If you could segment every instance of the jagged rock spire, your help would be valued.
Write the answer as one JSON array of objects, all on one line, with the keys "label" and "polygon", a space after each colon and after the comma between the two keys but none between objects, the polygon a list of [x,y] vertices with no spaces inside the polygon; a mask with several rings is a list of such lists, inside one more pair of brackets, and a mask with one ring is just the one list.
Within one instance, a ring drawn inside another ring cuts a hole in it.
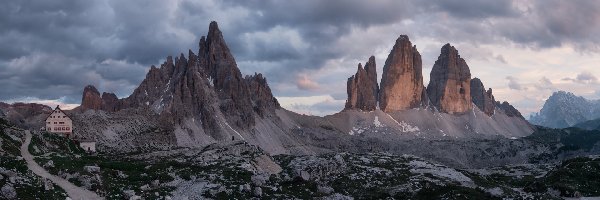
[{"label": "jagged rock spire", "polygon": [[441,48],[441,53],[434,65],[430,75],[430,81],[427,90],[431,103],[441,112],[454,114],[455,113],[463,113],[471,109],[472,109],[472,104],[470,86],[471,76],[469,68],[465,60],[461,58],[455,47],[447,44]]},{"label": "jagged rock spire", "polygon": [[421,55],[412,44],[407,35],[401,35],[397,40],[385,63],[382,74],[379,102],[381,110],[388,112],[405,110],[422,106],[427,101],[423,99],[424,85],[423,87],[422,66]]},{"label": "jagged rock spire", "polygon": [[347,85],[348,100],[346,102],[345,109],[359,109],[365,111],[371,111],[377,108],[378,89],[376,68],[375,57],[371,56],[368,61],[365,65],[364,69],[359,62],[358,67],[356,74],[348,78]]},{"label": "jagged rock spire", "polygon": [[470,83],[470,88],[472,101],[478,108],[489,116],[493,116],[496,105],[495,99],[492,93],[492,89],[490,88],[486,91],[484,86],[480,79],[478,78],[473,78]]}]

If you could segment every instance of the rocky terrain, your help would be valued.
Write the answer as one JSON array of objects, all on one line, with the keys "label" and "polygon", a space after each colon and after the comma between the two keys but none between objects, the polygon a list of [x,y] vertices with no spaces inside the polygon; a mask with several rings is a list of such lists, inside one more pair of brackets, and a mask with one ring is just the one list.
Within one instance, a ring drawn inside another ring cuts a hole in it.
[{"label": "rocky terrain", "polygon": [[29,171],[26,165],[26,163],[20,155],[20,148],[24,134],[24,130],[19,128],[0,117],[0,199],[65,199],[66,193],[61,189],[55,186],[49,181],[36,176],[33,172]]},{"label": "rocky terrain", "polygon": [[577,96],[569,92],[559,91],[554,93],[547,99],[539,113],[536,113],[531,116],[529,120],[532,124],[554,128],[562,128],[571,127],[583,122],[600,118],[600,102],[593,100],[588,100],[581,96]]},{"label": "rocky terrain", "polygon": [[[513,150],[492,156],[496,158],[521,156],[530,159],[519,164],[503,164],[497,160],[486,160],[499,165],[484,167],[452,167],[412,155],[388,153],[352,153],[348,152],[301,156],[287,155],[270,156],[259,148],[241,141],[210,145],[203,148],[184,148],[142,153],[86,155],[70,150],[66,146],[49,148],[40,141],[53,141],[49,135],[44,136],[30,148],[39,149],[37,161],[51,172],[110,199],[135,198],[154,199],[247,198],[287,199],[291,198],[336,199],[379,199],[383,198],[406,199],[461,199],[465,197],[477,199],[501,199],[505,198],[526,199],[560,199],[564,197],[598,196],[600,183],[597,179],[600,159],[593,156],[575,157],[577,151],[583,150],[598,153],[598,138],[592,148],[582,143],[570,143],[571,139],[580,137],[582,133],[573,132],[566,134],[548,130],[529,137],[511,141],[524,144],[523,149],[546,147],[539,153],[524,155],[522,150]],[[484,141],[471,142],[460,145],[447,145],[447,147],[460,146],[470,143],[485,146],[491,152],[513,145],[507,141],[504,145],[489,140],[487,146]],[[599,136],[600,132],[588,133]]]},{"label": "rocky terrain", "polygon": [[0,118],[4,118],[13,124],[21,128],[41,127],[44,126],[44,121],[46,117],[50,114],[53,109],[48,106],[40,104],[32,103],[17,103],[9,104],[0,102]]},{"label": "rocky terrain", "polygon": [[[359,64],[356,72],[347,82],[348,99],[342,112],[323,117],[302,115],[281,108],[262,74],[242,75],[216,22],[212,22],[205,37],[201,37],[197,52],[189,50],[187,55],[170,56],[158,67],[152,65],[145,78],[130,96],[120,99],[112,93],[98,91],[94,86],[84,86],[81,106],[68,112],[74,123],[74,139],[96,140],[98,154],[85,154],[73,140],[44,132],[35,132],[29,150],[35,156],[35,161],[51,173],[109,199],[156,199],[251,198],[284,199],[298,198],[337,199],[376,199],[387,198],[410,199],[460,199],[467,197],[475,199],[528,198],[546,199],[582,196],[599,196],[597,179],[579,178],[585,173],[597,176],[598,158],[592,156],[600,154],[600,131],[574,128],[552,129],[530,125],[517,110],[507,102],[496,101],[490,87],[486,90],[482,80],[472,77],[469,67],[456,48],[448,44],[444,45],[430,75],[431,81],[426,88],[423,82],[421,55],[405,34],[398,38],[383,67],[382,78],[378,84],[375,59],[372,55],[364,66]],[[4,198],[16,198],[11,191],[24,198],[36,198],[22,195],[17,186],[50,194],[49,199],[64,199],[64,193],[58,189],[40,188],[41,181],[27,171],[14,148],[19,146],[23,137],[23,128],[38,130],[50,108],[36,104],[17,104],[0,104],[4,120],[0,149],[3,157],[0,170],[9,169],[30,182],[25,183],[1,181]]]}]

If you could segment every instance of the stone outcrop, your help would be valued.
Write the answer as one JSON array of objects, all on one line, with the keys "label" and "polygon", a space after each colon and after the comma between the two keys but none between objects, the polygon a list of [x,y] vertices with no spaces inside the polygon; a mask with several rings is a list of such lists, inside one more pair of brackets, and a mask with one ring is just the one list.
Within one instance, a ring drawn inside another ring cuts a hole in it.
[{"label": "stone outcrop", "polygon": [[110,112],[114,112],[120,109],[121,105],[117,96],[113,93],[111,93],[103,92],[101,97],[102,99],[102,109]]},{"label": "stone outcrop", "polygon": [[399,111],[419,107],[424,105],[423,92],[424,88],[423,84],[421,55],[412,44],[407,35],[401,35],[397,40],[386,61],[383,70],[380,91],[379,103],[381,110],[388,112],[393,111]]},{"label": "stone outcrop", "polygon": [[465,60],[461,58],[457,50],[449,44],[447,44],[442,47],[440,55],[434,65],[430,75],[430,81],[427,90],[431,104],[435,106],[439,111],[452,114],[458,114],[466,112],[472,109],[472,104],[470,86],[471,76],[469,68]]},{"label": "stone outcrop", "polygon": [[81,106],[78,108],[83,111],[91,109],[94,110],[102,110],[112,112],[119,110],[122,106],[122,103],[114,93],[108,93],[104,92],[101,96],[98,90],[92,85],[89,85],[84,88]]},{"label": "stone outcrop", "polygon": [[90,85],[89,85],[84,88],[83,93],[81,104],[81,108],[85,110],[91,109],[95,110],[99,110],[102,109],[102,99],[99,92],[94,86]]},{"label": "stone outcrop", "polygon": [[365,111],[374,111],[377,107],[377,102],[379,89],[378,88],[376,67],[375,58],[374,56],[371,56],[363,69],[363,66],[359,63],[357,73],[349,78],[348,77],[347,86],[348,99],[345,105],[345,109],[357,109]]},{"label": "stone outcrop", "polygon": [[478,78],[473,78],[470,83],[470,87],[472,102],[482,111],[489,116],[493,116],[496,106],[496,102],[494,97],[492,93],[492,89],[490,88],[486,91],[484,86],[480,79]]}]

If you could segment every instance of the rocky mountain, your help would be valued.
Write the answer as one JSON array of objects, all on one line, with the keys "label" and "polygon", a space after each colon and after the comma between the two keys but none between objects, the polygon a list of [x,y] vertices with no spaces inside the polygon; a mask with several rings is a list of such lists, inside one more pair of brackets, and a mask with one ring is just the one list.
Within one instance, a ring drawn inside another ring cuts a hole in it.
[{"label": "rocky mountain", "polygon": [[0,102],[0,114],[5,116],[0,118],[5,118],[14,125],[22,128],[37,127],[41,127],[45,122],[45,118],[50,114],[53,109],[48,106],[40,104],[34,103],[19,103],[19,102],[11,104]]},{"label": "rocky mountain", "polygon": [[577,96],[569,92],[559,91],[552,94],[546,101],[540,112],[534,114],[530,117],[529,121],[534,124],[554,128],[561,128],[570,127],[586,121],[600,118],[600,102],[598,101],[585,99],[585,97]]},{"label": "rocky mountain", "polygon": [[[168,57],[160,67],[152,66],[144,79],[129,97],[119,99],[109,93],[102,94],[91,86],[84,88],[82,104],[74,113],[75,133],[84,138],[96,138],[99,151],[115,151],[119,152],[167,150],[177,147],[200,147],[232,141],[243,141],[259,147],[270,154],[310,154],[341,151],[363,152],[372,149],[403,151],[398,145],[407,145],[413,140],[472,138],[521,137],[531,134],[534,130],[525,120],[513,114],[512,106],[488,105],[494,100],[490,90],[484,92],[482,84],[475,84],[481,95],[471,98],[471,82],[469,68],[453,46],[445,45],[431,77],[441,79],[431,86],[445,92],[429,94],[423,84],[421,56],[407,36],[403,35],[398,38],[386,61],[378,91],[376,60],[372,55],[363,67],[360,63],[356,73],[348,79],[348,100],[343,112],[323,117],[301,115],[281,108],[272,93],[265,77],[259,73],[243,77],[217,25],[214,21],[209,27],[208,36],[200,38],[198,54],[190,50],[187,55]],[[429,104],[430,97],[438,98],[439,105]],[[481,103],[483,109],[472,105]]]},{"label": "rocky mountain", "polygon": [[[470,70],[465,60],[460,57],[456,48],[447,44],[442,47],[441,53],[433,68],[429,85],[426,89],[423,85],[421,57],[406,35],[401,35],[397,40],[386,61],[382,76],[379,103],[381,110],[375,109],[351,109],[358,99],[363,98],[366,93],[370,99],[377,97],[373,94],[361,92],[360,77],[366,77],[364,70],[359,66],[357,74],[349,78],[348,85],[348,99],[346,108],[343,112],[324,117],[336,128],[351,135],[366,135],[391,139],[395,137],[405,138],[430,138],[428,139],[486,137],[499,135],[507,137],[523,137],[532,133],[533,129],[515,108],[506,102],[496,102],[491,88],[486,91],[482,81],[477,78],[471,79]],[[401,135],[390,138],[384,134],[389,132],[402,133]]]},{"label": "rocky mountain", "polygon": [[422,106],[424,101],[423,99],[425,90],[423,84],[421,55],[412,44],[407,35],[401,35],[397,40],[386,60],[383,70],[381,82],[381,92],[379,100],[380,109],[387,112],[392,111],[400,111],[420,107]]},{"label": "rocky mountain", "polygon": [[472,104],[470,88],[471,74],[468,66],[465,60],[461,58],[455,47],[447,44],[442,47],[440,55],[434,65],[431,72],[429,85],[427,87],[427,93],[432,104],[437,107],[440,111],[452,114],[455,113],[464,113],[472,109]]},{"label": "rocky mountain", "polygon": [[[285,124],[277,113],[281,108],[271,91],[265,77],[259,74],[243,77],[215,21],[209,24],[208,35],[200,38],[198,54],[189,49],[187,56],[181,54],[174,58],[170,56],[158,67],[152,66],[144,79],[131,95],[120,100],[113,94],[105,92],[101,97],[98,92],[92,85],[84,88],[81,106],[76,109],[77,116],[75,122],[81,137],[90,138],[97,138],[104,149],[118,149],[127,151],[149,145],[158,148],[169,148],[173,146],[200,146],[232,140],[243,140],[259,146],[272,153],[288,153],[298,146],[303,146],[290,136],[290,126],[297,126],[293,123]],[[299,152],[309,151],[300,147]]]},{"label": "rocky mountain", "polygon": [[484,86],[480,79],[476,78],[473,78],[470,83],[470,85],[471,97],[473,102],[478,108],[489,116],[493,116],[496,106],[496,102],[494,97],[492,93],[492,89],[490,88],[486,91]]},{"label": "rocky mountain", "polygon": [[359,62],[358,69],[356,74],[349,78],[347,83],[348,99],[346,102],[345,109],[357,109],[365,111],[374,111],[377,107],[377,102],[379,89],[377,79],[375,57],[371,56],[363,69],[362,65]]}]

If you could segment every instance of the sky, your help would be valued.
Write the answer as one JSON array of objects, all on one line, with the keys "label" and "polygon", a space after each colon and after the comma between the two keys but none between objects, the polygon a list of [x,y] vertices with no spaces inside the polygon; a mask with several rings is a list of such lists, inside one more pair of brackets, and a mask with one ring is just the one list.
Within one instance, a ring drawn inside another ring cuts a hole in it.
[{"label": "sky", "polygon": [[600,95],[600,53],[600,1],[590,0],[561,1],[557,0],[412,0],[329,0],[325,1],[311,0],[294,1],[274,0],[222,0],[175,0],[171,1],[155,0],[55,0],[51,1],[5,0],[0,10],[0,102],[35,102],[72,108],[80,104],[83,87],[89,84],[95,85],[100,91],[115,92],[120,98],[129,96],[145,76],[151,65],[160,65],[168,55],[177,55],[190,49],[198,51],[199,38],[206,34],[209,22],[216,20],[243,74],[264,73],[273,92],[284,108],[304,114],[321,115],[333,114],[342,110],[346,97],[346,79],[355,73],[358,63],[365,63],[372,54],[376,57],[377,69],[380,76],[386,58],[399,35],[407,34],[422,56],[425,86],[429,80],[429,73],[444,44],[449,43],[456,47],[471,69],[472,76],[480,78],[486,87],[492,88],[497,100],[510,102],[526,116],[540,110],[545,100],[555,91],[565,90],[590,99],[598,99]]}]

